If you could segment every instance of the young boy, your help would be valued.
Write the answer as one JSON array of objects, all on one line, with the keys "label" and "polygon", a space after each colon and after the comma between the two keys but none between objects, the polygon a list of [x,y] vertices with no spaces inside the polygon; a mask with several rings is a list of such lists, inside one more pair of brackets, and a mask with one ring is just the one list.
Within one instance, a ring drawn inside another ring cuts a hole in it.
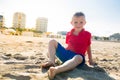
[{"label": "young boy", "polygon": [[[69,32],[67,33],[66,38],[66,43],[68,44],[67,48],[62,47],[62,45],[55,40],[51,40],[49,43],[48,53],[49,61],[46,63],[42,64],[42,67],[50,67],[48,71],[49,78],[52,79],[54,78],[56,74],[66,71],[74,69],[75,67],[82,66],[85,62],[85,53],[87,52],[90,66],[91,65],[95,64],[94,63],[92,59],[91,48],[90,46],[91,42],[91,33],[87,31],[85,31],[84,26],[86,23],[85,17],[84,13],[80,12],[78,12],[74,14],[72,18],[71,25],[72,23],[73,29]],[[55,54],[63,63],[63,64],[59,66],[55,66]]]}]

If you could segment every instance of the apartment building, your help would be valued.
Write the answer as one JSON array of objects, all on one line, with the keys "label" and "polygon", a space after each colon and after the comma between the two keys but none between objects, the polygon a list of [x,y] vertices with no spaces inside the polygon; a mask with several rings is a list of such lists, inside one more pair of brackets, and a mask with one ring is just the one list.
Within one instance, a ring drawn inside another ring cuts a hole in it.
[{"label": "apartment building", "polygon": [[47,29],[48,19],[44,17],[40,17],[36,19],[36,31],[43,32],[47,32]]},{"label": "apartment building", "polygon": [[26,15],[24,13],[20,12],[16,12],[13,16],[13,28],[25,28],[26,20]]}]

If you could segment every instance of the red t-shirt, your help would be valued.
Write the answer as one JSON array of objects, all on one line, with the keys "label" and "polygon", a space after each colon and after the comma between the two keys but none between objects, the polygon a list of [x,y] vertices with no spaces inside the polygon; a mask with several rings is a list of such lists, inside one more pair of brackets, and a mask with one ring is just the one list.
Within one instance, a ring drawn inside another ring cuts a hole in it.
[{"label": "red t-shirt", "polygon": [[83,29],[79,34],[78,36],[77,34],[77,36],[73,34],[74,29],[71,30],[71,31],[67,33],[66,38],[66,42],[68,45],[66,49],[74,52],[78,54],[83,54],[81,55],[85,56],[85,52],[86,52],[88,47],[90,46],[91,42],[91,33],[87,31],[86,31]]}]

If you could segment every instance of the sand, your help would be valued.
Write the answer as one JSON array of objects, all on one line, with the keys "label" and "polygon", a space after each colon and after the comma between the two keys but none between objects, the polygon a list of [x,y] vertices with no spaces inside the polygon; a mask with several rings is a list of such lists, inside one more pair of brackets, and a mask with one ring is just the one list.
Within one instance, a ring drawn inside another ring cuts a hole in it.
[{"label": "sand", "polygon": [[[52,38],[44,38],[36,37],[18,36],[4,35],[0,34],[0,80],[50,80],[48,79],[47,70],[49,69],[43,69],[40,67],[41,63],[43,63],[47,61],[46,53],[47,53],[48,44],[49,40],[54,39]],[[92,48],[93,58],[97,65],[93,67],[94,66],[89,66],[87,61],[86,59],[86,63],[83,67],[77,68],[76,68],[73,70],[58,74],[55,78],[54,80],[120,80],[120,43],[116,42],[106,42],[96,41],[92,41]],[[58,41],[64,46],[66,46],[64,42],[66,40],[64,39],[55,39]],[[60,65],[61,63],[58,61],[56,61],[56,65]],[[86,58],[87,60],[87,56],[86,54]]]}]

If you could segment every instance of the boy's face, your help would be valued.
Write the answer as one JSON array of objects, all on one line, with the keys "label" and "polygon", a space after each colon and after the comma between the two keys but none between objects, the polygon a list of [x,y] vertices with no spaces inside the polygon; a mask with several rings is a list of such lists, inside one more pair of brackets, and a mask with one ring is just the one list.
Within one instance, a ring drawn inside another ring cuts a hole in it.
[{"label": "boy's face", "polygon": [[84,16],[80,16],[78,17],[74,16],[72,19],[71,23],[75,30],[79,30],[83,29],[84,25],[86,24],[85,17]]}]

